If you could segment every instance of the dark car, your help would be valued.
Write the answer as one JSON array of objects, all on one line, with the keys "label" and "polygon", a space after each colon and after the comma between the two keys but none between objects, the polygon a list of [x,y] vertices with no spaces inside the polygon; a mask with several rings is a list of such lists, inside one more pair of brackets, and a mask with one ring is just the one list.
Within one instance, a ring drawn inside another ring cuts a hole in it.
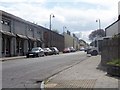
[{"label": "dark car", "polygon": [[59,50],[55,47],[51,47],[50,49],[51,49],[53,54],[59,54]]},{"label": "dark car", "polygon": [[70,48],[65,48],[63,51],[63,53],[69,53],[70,52]]},{"label": "dark car", "polygon": [[27,58],[31,57],[35,57],[44,56],[44,50],[40,47],[35,47],[37,48],[32,48],[32,50],[27,53],[26,56]]},{"label": "dark car", "polygon": [[44,53],[47,57],[47,55],[52,55],[53,53],[51,49],[49,48],[44,48],[43,51],[44,49]]}]

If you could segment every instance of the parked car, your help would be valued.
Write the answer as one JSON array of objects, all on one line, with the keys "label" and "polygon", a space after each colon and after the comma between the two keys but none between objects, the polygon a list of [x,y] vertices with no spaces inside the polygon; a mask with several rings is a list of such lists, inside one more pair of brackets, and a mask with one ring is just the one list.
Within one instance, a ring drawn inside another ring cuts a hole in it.
[{"label": "parked car", "polygon": [[63,53],[69,53],[70,52],[70,48],[65,48],[63,51]]},{"label": "parked car", "polygon": [[32,50],[27,53],[26,56],[27,58],[32,57],[37,57],[44,56],[44,50],[40,47],[35,47],[37,48],[32,48]]},{"label": "parked car", "polygon": [[90,55],[94,56],[98,55],[98,53],[97,49],[93,48],[89,48],[88,50],[87,48],[87,54],[92,54]]},{"label": "parked car", "polygon": [[53,54],[59,54],[59,50],[55,47],[51,47],[50,49],[51,49]]},{"label": "parked car", "polygon": [[81,46],[80,51],[84,51],[85,49],[86,48],[82,47]]},{"label": "parked car", "polygon": [[87,52],[87,50],[90,48],[85,48],[84,51]]},{"label": "parked car", "polygon": [[52,55],[53,53],[51,49],[49,48],[44,48],[43,51],[44,49],[44,53],[47,57],[47,55]]},{"label": "parked car", "polygon": [[75,52],[77,50],[75,48],[71,47],[70,48],[70,52]]}]

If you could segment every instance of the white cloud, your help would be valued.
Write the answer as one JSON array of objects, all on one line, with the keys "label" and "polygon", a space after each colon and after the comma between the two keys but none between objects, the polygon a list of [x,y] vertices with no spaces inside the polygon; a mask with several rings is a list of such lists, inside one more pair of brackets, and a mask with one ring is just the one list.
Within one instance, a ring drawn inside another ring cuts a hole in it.
[{"label": "white cloud", "polygon": [[9,3],[26,3],[24,2],[30,3],[28,2],[40,3],[47,1],[45,0],[0,0],[0,2]]},{"label": "white cloud", "polygon": [[[55,0],[28,0],[20,0],[22,1],[14,0],[1,0],[0,3],[0,9],[6,11],[22,18],[29,21],[38,23],[38,24],[42,25],[46,25],[47,28],[49,25],[49,17],[52,12],[55,16],[56,17],[52,20],[53,24],[53,28],[58,29],[60,33],[61,31],[62,33],[63,26],[65,26],[72,32],[78,32],[82,33],[82,38],[86,39],[88,42],[88,35],[90,34],[91,30],[94,30],[98,28],[98,24],[94,21],[96,21],[96,19],[100,19],[103,28],[108,27],[106,26],[110,24],[117,19],[118,11],[118,0],[64,0],[66,1],[60,0],[61,1],[56,0],[56,2],[71,2],[75,3],[80,2],[77,4],[82,3],[93,4],[93,6],[94,7],[94,5],[97,5],[97,7],[95,6],[95,8],[89,8],[86,5],[83,7],[84,6],[76,8],[71,6],[69,7],[65,7],[67,6],[61,7],[60,5],[56,6],[55,6],[48,8],[46,3],[49,2],[55,2]],[[7,7],[3,5],[6,4],[7,4]]]},{"label": "white cloud", "polygon": [[[93,26],[96,22],[95,23],[96,19],[100,19],[104,29],[106,25],[112,21],[117,19],[117,9],[115,10],[113,9],[107,10],[91,9],[86,10],[82,9],[78,9],[70,8],[70,10],[67,8],[57,7],[55,8],[54,9],[55,14],[63,16],[64,20],[63,20],[65,24],[69,24],[70,26],[78,26],[80,29],[80,25],[82,27],[88,27],[85,25],[87,25],[92,22],[93,24]],[[92,29],[94,28],[90,28],[88,29]],[[72,27],[74,28],[76,27]]]},{"label": "white cloud", "polygon": [[82,32],[78,31],[72,32],[73,33],[80,39],[82,39],[86,41],[88,43],[90,43],[91,42],[88,37],[89,35],[92,31],[92,30],[88,31],[80,31]]},{"label": "white cloud", "polygon": [[117,2],[118,4],[119,0],[76,0],[77,2],[81,2],[93,4],[97,4],[105,6],[109,6],[114,4],[115,6]]}]

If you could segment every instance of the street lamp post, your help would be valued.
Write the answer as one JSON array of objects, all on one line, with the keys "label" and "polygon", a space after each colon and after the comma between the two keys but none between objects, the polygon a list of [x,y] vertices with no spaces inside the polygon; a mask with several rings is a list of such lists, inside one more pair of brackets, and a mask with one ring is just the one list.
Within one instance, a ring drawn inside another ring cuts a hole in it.
[{"label": "street lamp post", "polygon": [[63,33],[64,33],[66,28],[68,27],[64,26],[63,27]]},{"label": "street lamp post", "polygon": [[[52,20],[51,19],[55,17],[54,14],[50,14],[50,28],[49,29],[51,30],[51,22]],[[49,33],[50,37],[50,42],[49,47],[53,45],[51,45],[52,43],[52,37],[51,33],[53,32],[50,31]]]},{"label": "street lamp post", "polygon": [[54,14],[50,14],[50,31],[51,29],[51,18],[54,18],[55,17]]},{"label": "street lamp post", "polygon": [[96,20],[97,23],[98,21],[98,26],[99,28],[97,29],[101,29],[101,22],[100,19]]}]

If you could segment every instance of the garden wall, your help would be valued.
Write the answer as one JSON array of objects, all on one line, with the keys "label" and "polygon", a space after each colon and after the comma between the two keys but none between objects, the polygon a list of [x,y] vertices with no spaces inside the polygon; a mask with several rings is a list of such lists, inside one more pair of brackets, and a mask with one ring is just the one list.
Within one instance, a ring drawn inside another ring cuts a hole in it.
[{"label": "garden wall", "polygon": [[112,60],[115,59],[120,58],[120,37],[115,37],[111,38],[107,38],[103,39],[102,45],[101,58],[101,64],[102,66],[106,66],[106,64],[107,62]]}]

